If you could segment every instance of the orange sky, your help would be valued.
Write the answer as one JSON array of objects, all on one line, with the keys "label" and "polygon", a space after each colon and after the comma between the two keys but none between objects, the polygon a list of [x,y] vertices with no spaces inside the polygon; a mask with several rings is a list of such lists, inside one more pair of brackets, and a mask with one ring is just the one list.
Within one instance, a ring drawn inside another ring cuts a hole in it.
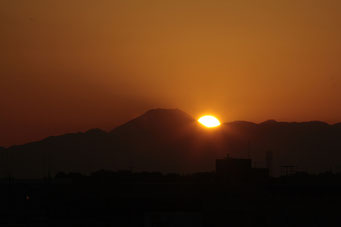
[{"label": "orange sky", "polygon": [[99,127],[109,129],[154,107],[179,108],[196,117],[202,113],[216,113],[223,121],[246,120],[258,122],[270,119],[286,121],[297,121],[320,120],[332,123],[341,121],[341,0],[229,0],[150,0],[97,0],[49,0],[0,0],[0,145],[6,146],[40,139],[47,136]]}]

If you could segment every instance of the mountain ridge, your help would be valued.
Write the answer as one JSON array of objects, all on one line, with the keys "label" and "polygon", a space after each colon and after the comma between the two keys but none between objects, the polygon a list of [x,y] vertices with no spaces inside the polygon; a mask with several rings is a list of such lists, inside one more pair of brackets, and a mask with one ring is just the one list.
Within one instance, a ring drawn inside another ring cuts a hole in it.
[{"label": "mountain ridge", "polygon": [[[143,114],[120,125],[108,131],[98,128],[91,128],[84,131],[72,132],[70,132],[53,136],[48,136],[40,140],[36,140],[29,142],[21,144],[9,145],[11,146],[4,147],[0,146],[0,151],[6,149],[13,147],[20,146],[24,145],[38,142],[43,141],[47,139],[56,137],[73,135],[77,134],[98,133],[111,133],[120,128],[128,124],[130,124],[134,121],[142,117],[147,114],[160,111],[164,112],[171,111],[178,111],[187,115],[188,115],[189,119],[193,119],[194,122],[196,120],[195,119],[185,112],[177,108],[173,109],[155,108],[147,111]],[[316,121],[279,121],[272,119],[268,120],[267,120],[257,123],[251,121],[239,120],[238,120],[227,122],[223,122],[222,125],[243,125],[254,126],[258,125],[279,124],[285,124],[300,125],[307,124],[326,125],[330,126],[341,127],[341,122],[334,123],[332,124],[322,121],[314,120]]]},{"label": "mountain ridge", "polygon": [[39,141],[9,147],[2,150],[3,157],[0,169],[2,173],[8,173],[6,161],[12,165],[12,174],[24,177],[31,176],[46,175],[46,168],[55,174],[60,171],[89,173],[101,169],[109,169],[113,170],[134,168],[139,171],[184,172],[203,171],[213,171],[215,159],[223,157],[228,153],[236,157],[251,157],[258,166],[265,166],[265,152],[271,150],[274,154],[274,165],[278,166],[288,164],[297,165],[303,170],[313,172],[333,169],[341,170],[341,139],[341,123],[331,125],[326,123],[317,121],[307,122],[280,122],[272,120],[259,123],[243,121],[238,121],[223,123],[221,127],[214,130],[207,130],[198,123],[193,117],[178,109],[153,109],[109,131],[98,129],[91,129],[84,132],[69,133],[58,136],[51,136]]}]

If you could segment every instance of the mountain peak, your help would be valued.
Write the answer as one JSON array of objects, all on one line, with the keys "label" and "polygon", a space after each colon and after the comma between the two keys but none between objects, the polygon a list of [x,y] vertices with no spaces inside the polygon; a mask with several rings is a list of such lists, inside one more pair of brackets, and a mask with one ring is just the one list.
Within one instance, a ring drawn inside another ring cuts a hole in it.
[{"label": "mountain peak", "polygon": [[275,120],[272,119],[265,121],[259,124],[264,125],[273,125],[279,123]]},{"label": "mountain peak", "polygon": [[183,111],[179,109],[166,109],[158,108],[149,110],[140,116],[124,124],[113,130],[113,131],[122,130],[126,130],[129,128],[133,128],[146,129],[154,131],[154,130],[169,129],[176,128],[180,126],[181,127],[187,124],[192,123],[195,121],[193,117]]}]

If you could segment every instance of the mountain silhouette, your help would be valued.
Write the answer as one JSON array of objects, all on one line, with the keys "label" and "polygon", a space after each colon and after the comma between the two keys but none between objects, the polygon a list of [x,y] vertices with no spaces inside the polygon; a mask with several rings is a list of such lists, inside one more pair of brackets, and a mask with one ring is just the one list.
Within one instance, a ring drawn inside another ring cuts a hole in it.
[{"label": "mountain silhouette", "polygon": [[[128,135],[129,138],[135,137],[143,137],[150,136],[154,140],[158,141],[159,140],[169,141],[174,140],[179,137],[184,133],[196,123],[195,119],[186,113],[178,109],[152,109],[137,118],[130,121],[114,129],[109,134],[119,136]],[[183,131],[183,133],[180,132]]]},{"label": "mountain silhouette", "polygon": [[50,137],[39,141],[18,146],[14,146],[0,150],[0,164],[1,176],[11,176],[20,178],[35,177],[44,177],[61,172],[78,172],[86,174],[102,169],[113,170],[129,169],[135,171],[153,171],[187,173],[202,171],[214,171],[215,159],[224,157],[228,153],[233,156],[242,158],[249,157],[253,159],[253,165],[257,167],[265,167],[266,152],[271,151],[273,155],[273,174],[279,175],[281,165],[296,165],[298,170],[313,172],[330,171],[341,171],[341,124],[330,125],[323,122],[279,122],[272,120],[256,124],[251,122],[241,121],[226,123],[215,129],[207,129],[198,124],[194,118],[179,109],[153,109],[134,119],[108,132],[98,129]]}]

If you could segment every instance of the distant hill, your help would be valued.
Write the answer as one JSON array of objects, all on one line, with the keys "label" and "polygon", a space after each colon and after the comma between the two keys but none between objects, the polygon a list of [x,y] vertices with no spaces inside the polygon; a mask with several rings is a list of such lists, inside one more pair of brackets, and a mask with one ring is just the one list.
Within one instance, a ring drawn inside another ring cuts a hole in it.
[{"label": "distant hill", "polygon": [[242,143],[248,141],[251,157],[255,157],[256,161],[262,164],[261,155],[266,150],[272,150],[274,158],[273,162],[274,166],[287,165],[296,165],[299,170],[312,172],[327,171],[331,170],[336,171],[341,171],[341,124],[330,125],[323,122],[285,122],[268,121],[258,124],[251,124],[247,126],[238,124],[230,123],[225,124],[236,138]]},{"label": "distant hill", "polygon": [[236,157],[252,157],[254,166],[265,167],[265,152],[272,151],[273,157],[273,171],[276,175],[280,174],[280,165],[296,165],[298,169],[312,172],[316,172],[332,170],[341,171],[341,124],[330,125],[323,122],[279,122],[272,120],[258,124],[242,121],[226,123],[216,129],[206,129],[199,125],[196,120],[186,113],[177,109],[154,109],[108,132],[97,129],[47,138],[43,140],[35,142],[0,150],[0,168],[2,176],[11,175],[15,177],[41,177],[49,174],[53,175],[60,171],[88,173],[101,169],[115,170],[124,169],[130,169],[136,171],[156,171],[185,173],[199,171],[214,171],[215,159],[223,157],[228,153]]}]

